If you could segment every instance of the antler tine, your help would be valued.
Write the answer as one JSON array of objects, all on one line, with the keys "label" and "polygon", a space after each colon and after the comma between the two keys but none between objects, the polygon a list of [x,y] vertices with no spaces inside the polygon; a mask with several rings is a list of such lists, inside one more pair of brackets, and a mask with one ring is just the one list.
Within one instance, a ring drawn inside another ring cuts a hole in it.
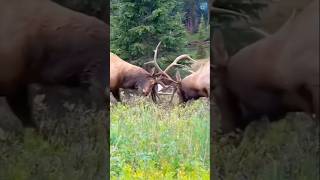
[{"label": "antler tine", "polygon": [[158,49],[161,43],[161,40],[156,47],[156,49],[154,51],[154,59],[151,61],[144,63],[145,64],[154,64],[157,69],[161,72],[163,72],[163,71],[157,63],[156,58],[157,60],[157,57]]},{"label": "antler tine", "polygon": [[167,73],[169,69],[173,67],[174,66],[183,66],[185,65],[177,64],[178,62],[179,61],[183,59],[187,59],[194,62],[198,62],[196,60],[192,59],[189,55],[185,54],[178,56],[164,71],[164,73]]},{"label": "antler tine", "polygon": [[165,75],[167,79],[177,84],[178,82],[173,79],[167,74],[168,70],[174,66],[180,66],[187,67],[187,66],[179,64],[178,65],[178,61],[182,60],[183,59],[187,59],[193,62],[197,62],[196,60],[192,59],[189,55],[185,54],[179,56],[164,70],[161,69],[157,62],[157,55],[159,47],[161,43],[161,40],[156,47],[156,49],[154,51],[154,56],[153,60],[145,63],[143,64],[154,64],[154,65],[158,70],[161,74]]},{"label": "antler tine", "polygon": [[261,29],[254,27],[250,27],[250,29],[262,35],[263,36],[269,36],[271,35],[267,32]]},{"label": "antler tine", "polygon": [[171,78],[168,74],[161,69],[156,60],[157,60],[157,57],[158,49],[161,43],[161,40],[156,47],[156,49],[154,51],[154,59],[151,61],[144,63],[145,64],[154,64],[154,65],[158,70],[161,74],[163,74],[171,81],[175,83],[177,83],[176,81]]},{"label": "antler tine", "polygon": [[245,14],[237,12],[238,11],[232,11],[234,10],[227,9],[216,7],[212,7],[209,9],[216,13],[225,13],[232,14],[238,16],[240,16],[246,19],[247,20],[251,20],[249,16]]},{"label": "antler tine", "polygon": [[186,70],[191,73],[195,73],[196,72],[188,69]]},{"label": "antler tine", "polygon": [[157,57],[158,49],[161,43],[161,40],[156,47],[156,49],[154,51],[154,57],[153,61],[156,68],[161,72],[163,72],[163,71],[158,64],[156,60],[157,60]]}]

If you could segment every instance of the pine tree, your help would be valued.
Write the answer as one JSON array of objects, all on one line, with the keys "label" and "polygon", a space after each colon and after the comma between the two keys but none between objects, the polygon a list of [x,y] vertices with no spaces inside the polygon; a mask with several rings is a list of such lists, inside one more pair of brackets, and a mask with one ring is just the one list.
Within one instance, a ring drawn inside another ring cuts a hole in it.
[{"label": "pine tree", "polygon": [[[202,15],[199,27],[198,36],[199,41],[204,41],[208,39],[209,39],[210,33],[208,26],[206,24],[205,19]],[[206,47],[201,43],[200,43],[197,48],[196,58],[200,59],[203,58],[207,57],[206,50],[205,51]]]},{"label": "pine tree", "polygon": [[[161,49],[161,53],[166,52],[181,52],[183,47],[186,45],[186,32],[182,22],[182,15],[178,12],[181,12],[181,5],[175,0],[118,0],[116,1],[111,1],[112,12],[111,21],[111,51],[120,55],[125,59],[137,59],[143,57],[152,57],[154,48],[155,48],[159,41],[162,41]],[[140,62],[137,64],[141,64],[144,62]]]},{"label": "pine tree", "polygon": [[198,34],[198,38],[200,41],[204,41],[204,40],[208,39],[210,34],[209,29],[205,21],[204,15],[203,17],[202,15],[200,22]]}]

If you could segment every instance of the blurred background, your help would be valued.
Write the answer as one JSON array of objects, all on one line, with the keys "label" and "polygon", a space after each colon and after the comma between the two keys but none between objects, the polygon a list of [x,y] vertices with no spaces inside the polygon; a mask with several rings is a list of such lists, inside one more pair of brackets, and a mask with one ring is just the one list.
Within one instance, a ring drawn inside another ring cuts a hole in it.
[{"label": "blurred background", "polygon": [[[216,135],[211,137],[211,166],[213,179],[255,179],[264,180],[316,179],[320,179],[319,150],[319,125],[308,116],[302,113],[289,113],[285,118],[279,121],[270,123],[267,119],[251,123],[243,132],[226,135]],[[230,57],[241,49],[258,40],[263,38],[267,35],[275,32],[287,21],[294,11],[298,13],[313,0],[212,0],[210,3],[210,29],[212,34],[215,29],[220,29],[223,34],[226,48]],[[216,129],[219,127],[220,114],[219,110],[213,101],[211,105],[211,122]],[[211,43],[214,44],[214,39],[211,39]]]}]

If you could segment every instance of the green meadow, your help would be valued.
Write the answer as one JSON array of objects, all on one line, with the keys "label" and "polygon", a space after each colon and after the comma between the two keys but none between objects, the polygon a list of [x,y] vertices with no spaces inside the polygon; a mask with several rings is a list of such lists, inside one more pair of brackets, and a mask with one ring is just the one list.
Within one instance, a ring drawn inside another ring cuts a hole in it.
[{"label": "green meadow", "polygon": [[[0,128],[0,180],[7,180],[82,180],[105,179],[107,175],[106,171],[107,165],[106,163],[108,151],[105,130],[102,124],[107,114],[104,112],[98,114],[90,111],[85,108],[80,108],[70,109],[69,114],[60,119],[52,119],[49,114],[44,112],[35,114],[37,119],[42,119],[41,125],[41,132],[37,132],[33,129],[29,128],[23,129],[19,127],[18,123],[15,123],[12,130],[7,130]],[[15,122],[14,117],[7,118],[2,116],[1,122]],[[0,108],[0,112],[10,113]],[[19,132],[13,134],[14,130]]]},{"label": "green meadow", "polygon": [[[305,114],[295,113],[291,113],[282,120],[275,122],[269,122],[266,118],[259,121],[250,123],[244,132],[233,133],[224,135],[216,134],[212,140],[212,162],[213,178],[219,180],[307,180],[316,180],[320,178],[320,143],[319,138],[320,132],[319,123],[313,120]],[[219,113],[214,106],[213,115],[219,118]]]},{"label": "green meadow", "polygon": [[207,100],[201,100],[192,102],[185,105],[155,104],[143,98],[139,98],[129,103],[119,103],[112,105],[110,110],[111,120],[111,128],[110,132],[111,136],[111,160],[111,179],[209,179],[210,170],[210,146],[209,105]]}]

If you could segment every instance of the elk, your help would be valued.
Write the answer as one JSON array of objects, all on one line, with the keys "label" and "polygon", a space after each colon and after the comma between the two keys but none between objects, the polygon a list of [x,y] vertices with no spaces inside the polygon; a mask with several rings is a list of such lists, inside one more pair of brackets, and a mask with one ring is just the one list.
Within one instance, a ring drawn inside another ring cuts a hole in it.
[{"label": "elk", "polygon": [[268,117],[270,121],[278,120],[287,114],[287,112],[305,112],[319,119],[319,9],[319,1],[316,0],[305,8],[299,15],[293,15],[277,32],[262,39],[242,49],[230,58],[225,50],[221,31],[215,30],[213,38],[213,44],[214,66],[212,72],[214,77],[213,82],[213,95],[218,106],[221,112],[221,130],[226,133],[238,128],[244,129],[250,121],[261,119],[262,115]]},{"label": "elk", "polygon": [[154,68],[151,73],[148,72],[142,68],[131,64],[123,60],[118,56],[112,53],[110,53],[110,90],[115,98],[119,101],[121,101],[120,98],[120,88],[129,89],[136,89],[140,92],[145,96],[149,95],[151,92],[151,96],[154,101],[156,101],[155,96],[155,91],[154,89],[157,83],[156,79],[154,77]]},{"label": "elk", "polygon": [[195,67],[199,69],[194,72],[186,77],[181,80],[179,71],[176,74],[176,80],[175,80],[167,74],[171,67],[178,66],[185,67],[185,65],[178,64],[178,62],[185,59],[189,60],[195,64],[198,62],[193,59],[188,55],[184,54],[179,56],[163,71],[157,63],[156,58],[159,46],[161,42],[157,45],[155,52],[155,56],[154,60],[146,63],[151,63],[155,65],[155,66],[159,72],[160,77],[159,84],[163,83],[166,88],[173,86],[174,88],[171,98],[170,102],[171,102],[176,91],[178,95],[181,102],[186,102],[193,99],[197,99],[201,97],[209,97],[210,91],[210,61],[205,62],[204,65],[200,65],[203,63],[202,61]]},{"label": "elk", "polygon": [[202,67],[208,64],[207,63],[208,61],[210,66],[210,59],[208,58],[205,59],[197,59],[196,62],[194,62],[191,66],[191,70],[194,72],[201,68]]},{"label": "elk", "polygon": [[199,69],[191,74],[182,79],[182,81],[179,73],[176,74],[176,78],[179,83],[178,82],[178,87],[177,92],[180,98],[183,102],[186,102],[192,99],[197,99],[201,97],[209,97],[210,95],[210,61],[207,61],[203,66],[199,67]]},{"label": "elk", "polygon": [[20,119],[24,127],[29,127],[38,128],[32,116],[32,108],[28,85],[35,84],[46,86],[61,86],[71,88],[83,88],[82,96],[77,98],[90,97],[91,103],[96,104],[98,109],[105,109],[104,91],[107,84],[107,61],[108,57],[106,52],[109,48],[108,25],[101,21],[95,18],[70,10],[48,0],[33,0],[27,1],[13,0],[0,3],[0,24],[1,28],[0,35],[0,96],[4,96],[14,114]]}]

